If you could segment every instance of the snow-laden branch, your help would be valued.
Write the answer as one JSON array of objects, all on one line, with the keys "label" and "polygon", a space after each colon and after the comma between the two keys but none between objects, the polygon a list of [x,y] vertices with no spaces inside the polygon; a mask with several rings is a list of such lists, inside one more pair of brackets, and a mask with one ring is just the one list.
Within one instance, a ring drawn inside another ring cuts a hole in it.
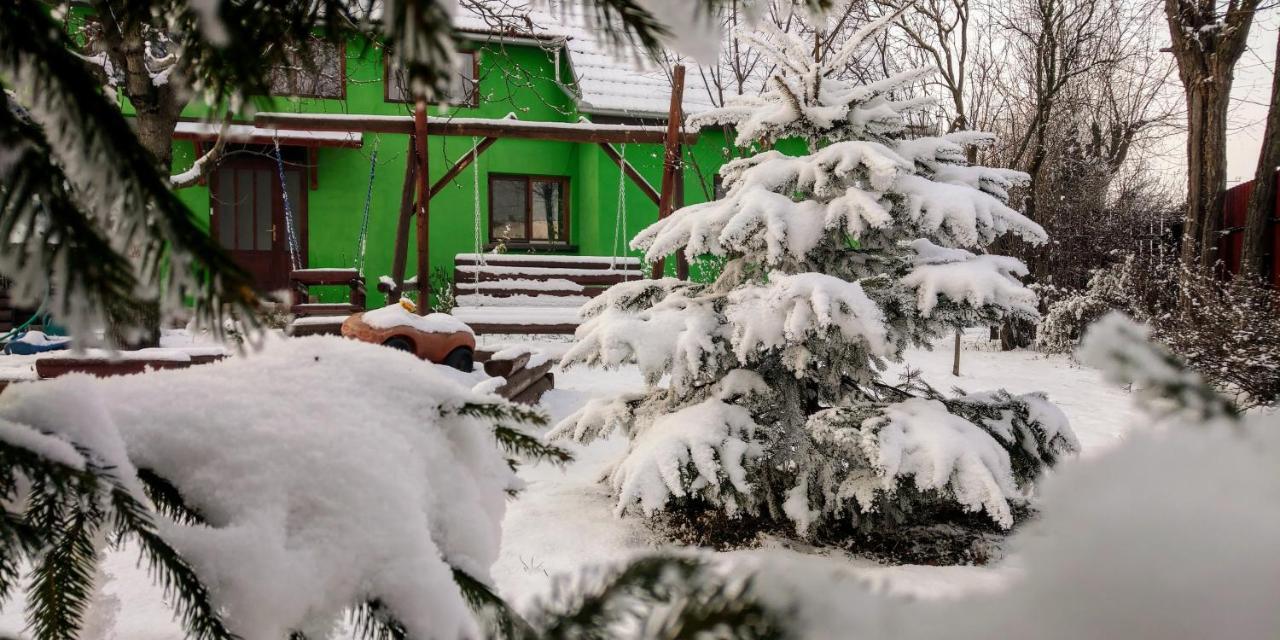
[{"label": "snow-laden branch", "polygon": [[943,248],[922,239],[913,242],[910,246],[915,255],[912,259],[913,269],[899,282],[916,292],[918,310],[925,318],[931,314],[942,296],[958,304],[967,304],[975,308],[992,305],[1007,313],[1024,317],[1037,317],[1037,296],[1017,278],[1027,274],[1026,266],[1013,257],[994,255],[978,255],[959,249]]},{"label": "snow-laden branch", "polygon": [[171,187],[176,190],[187,188],[196,184],[207,176],[217,165],[223,153],[230,121],[224,121],[217,135],[214,146],[195,160],[190,168],[183,172],[169,177]]}]

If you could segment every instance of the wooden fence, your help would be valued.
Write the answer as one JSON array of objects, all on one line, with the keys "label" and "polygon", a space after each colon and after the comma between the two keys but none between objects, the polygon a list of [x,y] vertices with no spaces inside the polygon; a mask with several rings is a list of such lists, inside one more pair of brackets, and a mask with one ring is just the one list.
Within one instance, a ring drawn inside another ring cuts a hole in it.
[{"label": "wooden fence", "polygon": [[[1224,275],[1236,275],[1240,269],[1244,232],[1245,217],[1249,199],[1254,187],[1254,182],[1250,181],[1236,186],[1226,191],[1223,210],[1222,231],[1218,246],[1220,259],[1224,267]],[[1276,201],[1272,205],[1272,213],[1268,222],[1268,239],[1264,259],[1264,272],[1269,274],[1272,285],[1280,287],[1280,248],[1280,220],[1280,190],[1278,190]]]}]

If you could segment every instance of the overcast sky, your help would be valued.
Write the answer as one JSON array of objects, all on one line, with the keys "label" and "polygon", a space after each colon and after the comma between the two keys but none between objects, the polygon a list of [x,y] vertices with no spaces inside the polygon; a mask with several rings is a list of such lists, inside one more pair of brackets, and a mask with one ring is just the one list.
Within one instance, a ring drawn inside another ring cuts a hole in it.
[{"label": "overcast sky", "polygon": [[1280,9],[1272,8],[1256,18],[1250,33],[1249,47],[1237,64],[1232,94],[1233,103],[1231,108],[1228,138],[1228,181],[1232,184],[1253,179],[1264,129],[1273,76],[1276,66],[1275,56],[1277,32],[1280,28]]}]

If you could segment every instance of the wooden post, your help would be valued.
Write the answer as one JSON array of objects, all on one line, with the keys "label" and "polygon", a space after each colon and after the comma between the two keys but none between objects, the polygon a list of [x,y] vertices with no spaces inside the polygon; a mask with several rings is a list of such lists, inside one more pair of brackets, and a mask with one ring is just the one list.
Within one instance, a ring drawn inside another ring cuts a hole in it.
[{"label": "wooden post", "polygon": [[952,373],[953,376],[960,376],[961,337],[962,333],[960,329],[957,328],[954,339],[954,353]]},{"label": "wooden post", "polygon": [[388,304],[395,304],[403,293],[407,259],[408,237],[415,208],[414,196],[417,172],[416,138],[410,134],[406,158],[406,163],[399,217],[397,227],[391,276],[395,284],[394,290],[386,291]]},{"label": "wooden post", "polygon": [[[662,177],[658,218],[663,219],[672,213],[676,197],[677,184],[682,178],[680,140],[680,131],[683,120],[682,113],[682,102],[685,74],[685,66],[677,64],[673,69],[672,88],[665,141],[664,167]],[[658,279],[665,276],[665,258],[659,258],[654,264],[653,276]]]},{"label": "wooden post", "polygon": [[423,99],[418,99],[415,111],[415,134],[417,165],[417,204],[416,208],[417,218],[417,271],[418,313],[423,316],[430,312],[429,295],[430,288],[429,273],[429,209],[430,197],[426,103]]}]

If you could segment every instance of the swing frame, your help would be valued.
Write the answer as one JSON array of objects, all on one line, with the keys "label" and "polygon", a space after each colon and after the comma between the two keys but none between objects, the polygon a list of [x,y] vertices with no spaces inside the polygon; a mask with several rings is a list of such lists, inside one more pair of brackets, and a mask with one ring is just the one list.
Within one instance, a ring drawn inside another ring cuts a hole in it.
[{"label": "swing frame", "polygon": [[[377,116],[264,112],[255,115],[254,126],[268,129],[409,134],[408,152],[391,278],[396,286],[388,288],[379,283],[379,289],[391,299],[400,295],[405,283],[409,226],[416,220],[418,313],[429,314],[429,201],[497,141],[504,138],[596,144],[645,195],[658,206],[659,220],[683,205],[682,145],[697,143],[699,133],[684,131],[682,105],[685,71],[683,64],[673,68],[673,84],[668,121],[666,127],[613,124],[520,121],[511,117],[496,119],[470,118],[431,118],[427,116],[427,102],[421,98],[416,102],[413,116]],[[432,135],[481,138],[481,142],[455,162],[434,185],[429,183],[428,137]],[[617,144],[660,144],[665,146],[661,191],[655,189],[612,145]],[[687,279],[687,263],[682,254],[677,253],[677,270],[680,276]],[[654,275],[661,277],[665,261],[660,258],[655,264]]]}]

